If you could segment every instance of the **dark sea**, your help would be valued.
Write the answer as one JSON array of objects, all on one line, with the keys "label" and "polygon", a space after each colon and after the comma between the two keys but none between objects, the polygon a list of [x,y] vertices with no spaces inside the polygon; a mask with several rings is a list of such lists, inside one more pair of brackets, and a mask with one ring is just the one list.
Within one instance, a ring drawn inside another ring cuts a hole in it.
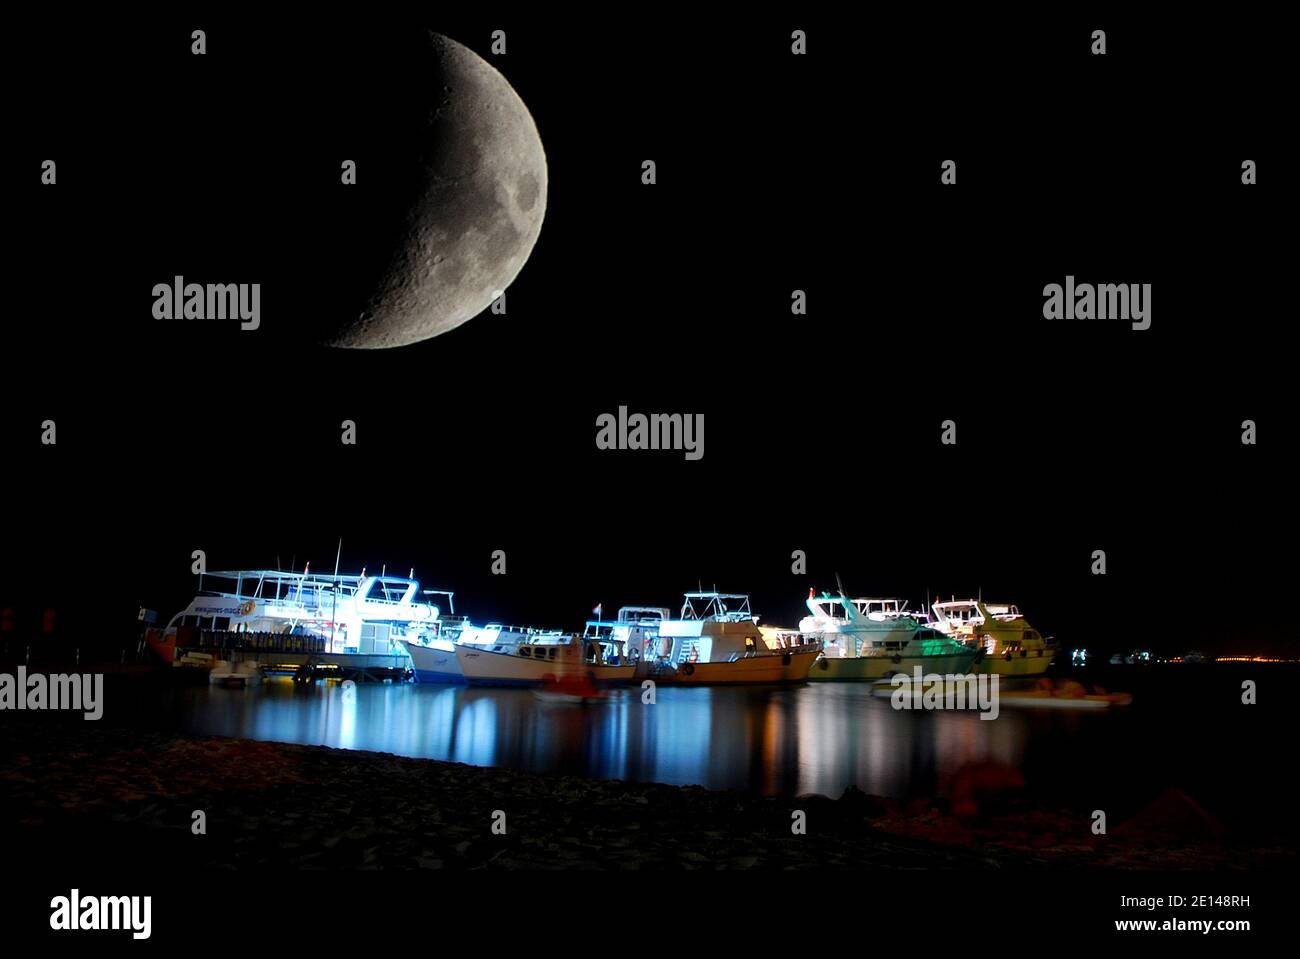
[{"label": "dark sea", "polygon": [[[1300,668],[1289,663],[1107,665],[1071,674],[1107,690],[1133,693],[1132,705],[1096,711],[1014,708],[1003,702],[996,720],[984,720],[974,711],[899,711],[862,684],[809,684],[801,687],[659,688],[655,704],[643,704],[639,687],[611,691],[604,700],[580,704],[543,702],[529,690],[405,684],[303,685],[276,678],[247,690],[195,686],[158,689],[136,699],[128,720],[180,732],[385,752],[412,757],[603,779],[647,781],[769,794],[838,796],[848,787],[901,800],[948,795],[955,777],[968,767],[991,764],[1017,770],[1035,804],[1072,809],[1105,809],[1123,818],[1168,789],[1180,790],[1212,814],[1240,825],[1289,814],[1291,744],[1289,695]],[[1243,681],[1256,683],[1256,705],[1242,703]]]}]

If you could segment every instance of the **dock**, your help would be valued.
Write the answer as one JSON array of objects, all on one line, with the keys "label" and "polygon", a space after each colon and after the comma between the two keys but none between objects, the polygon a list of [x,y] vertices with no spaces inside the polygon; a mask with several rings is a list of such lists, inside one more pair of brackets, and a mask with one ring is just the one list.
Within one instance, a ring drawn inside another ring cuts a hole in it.
[{"label": "dock", "polygon": [[180,667],[193,666],[207,667],[214,660],[257,663],[263,675],[291,675],[295,681],[304,682],[333,678],[361,682],[401,682],[409,678],[411,669],[409,657],[404,654],[362,653],[333,653],[324,651],[325,641],[318,637],[262,632],[195,630],[178,636],[175,652],[175,664]]}]

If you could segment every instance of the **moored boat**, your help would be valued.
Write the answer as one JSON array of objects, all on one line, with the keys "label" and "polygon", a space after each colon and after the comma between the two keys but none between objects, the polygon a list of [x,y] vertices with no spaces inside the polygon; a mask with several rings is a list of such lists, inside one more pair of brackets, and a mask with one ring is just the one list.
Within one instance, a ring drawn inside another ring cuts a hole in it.
[{"label": "moored boat", "polygon": [[529,642],[538,635],[560,635],[559,633],[491,623],[484,626],[476,626],[463,618],[450,622],[440,622],[440,629],[435,633],[428,633],[418,641],[403,639],[402,644],[410,658],[415,682],[423,684],[464,684],[466,680],[455,650],[457,645],[492,647],[508,647]]},{"label": "moored boat", "polygon": [[635,679],[636,665],[627,657],[623,644],[619,641],[586,639],[573,633],[536,632],[522,641],[501,642],[488,647],[456,643],[455,650],[463,675],[469,684],[488,686],[539,686],[575,676],[585,677],[598,685],[629,683]]},{"label": "moored boat", "polygon": [[440,610],[435,604],[416,601],[420,585],[414,578],[383,575],[316,575],[305,566],[301,573],[278,570],[245,570],[205,573],[200,577],[199,592],[185,609],[175,615],[164,628],[146,631],[146,640],[151,650],[168,664],[181,665],[205,659],[191,653],[216,653],[207,663],[248,659],[302,662],[312,659],[359,657],[398,664],[406,660],[402,639],[420,642],[438,633]]},{"label": "moored boat", "polygon": [[1056,650],[1056,642],[1043,636],[1027,622],[1015,605],[985,604],[981,599],[955,600],[932,604],[935,627],[947,635],[983,652],[983,657],[972,667],[978,672],[1013,677],[1033,677],[1043,675],[1052,663]]},{"label": "moored boat", "polygon": [[416,683],[429,684],[459,684],[465,682],[455,651],[455,645],[451,640],[441,639],[424,644],[406,640],[400,641],[411,659],[413,676]]},{"label": "moored boat", "polygon": [[824,592],[819,596],[811,588],[806,603],[810,614],[800,621],[800,634],[822,640],[822,650],[809,675],[809,681],[873,681],[900,672],[909,673],[918,666],[928,673],[958,674],[967,672],[982,655],[982,651],[962,643],[932,627],[907,610],[905,601],[895,598],[849,598],[841,591],[837,597]]},{"label": "moored boat", "polygon": [[784,645],[771,646],[765,640],[751,609],[747,594],[730,594],[710,591],[687,593],[679,619],[665,619],[658,624],[658,634],[638,664],[638,678],[651,678],[657,683],[684,685],[785,684],[806,682],[811,667],[821,650],[820,642],[797,636],[784,638]]},{"label": "moored boat", "polygon": [[620,643],[630,661],[635,663],[652,654],[659,637],[660,624],[670,617],[670,610],[662,607],[626,606],[619,609],[616,621],[607,621],[599,619],[586,621],[583,637],[586,641]]}]

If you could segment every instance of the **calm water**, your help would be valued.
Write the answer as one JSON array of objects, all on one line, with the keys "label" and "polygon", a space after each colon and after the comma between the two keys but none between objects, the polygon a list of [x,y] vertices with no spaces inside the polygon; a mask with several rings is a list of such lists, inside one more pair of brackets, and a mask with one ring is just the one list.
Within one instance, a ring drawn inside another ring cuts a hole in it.
[{"label": "calm water", "polygon": [[606,701],[584,705],[543,703],[527,690],[408,685],[300,686],[279,679],[246,691],[189,687],[165,690],[165,702],[148,707],[154,718],[184,732],[389,752],[405,756],[606,778],[787,794],[820,793],[836,797],[848,786],[899,799],[946,794],[953,775],[966,764],[992,760],[1020,769],[1034,798],[1071,807],[1137,808],[1169,786],[1178,786],[1218,815],[1250,817],[1286,795],[1276,780],[1279,736],[1292,720],[1291,707],[1272,693],[1255,708],[1240,704],[1241,676],[1256,676],[1264,690],[1291,689],[1297,676],[1292,667],[1129,667],[1090,677],[1135,694],[1134,707],[1097,712],[1015,710],[1004,706],[997,721],[980,720],[978,713],[897,711],[859,684],[659,690],[655,706],[642,706],[639,689],[614,690]]},{"label": "calm water", "polygon": [[[837,797],[847,785],[898,798],[946,794],[952,775],[967,764],[994,760],[1021,769],[1030,791],[1062,804],[1141,803],[1167,786],[1182,788],[1213,809],[1268,789],[1269,711],[1239,704],[1239,681],[1230,670],[1131,672],[1112,677],[1108,687],[1133,690],[1138,699],[1130,709],[1099,713],[1003,708],[997,721],[981,721],[975,712],[898,712],[856,684],[816,684],[795,688],[660,688],[656,705],[642,705],[638,689],[613,691],[606,701],[583,705],[541,703],[530,691],[409,685],[297,686],[284,679],[248,691],[188,687],[167,692],[170,724],[186,732],[389,752],[407,756],[603,778],[683,784],[778,794],[819,793]],[[1234,780],[1231,791],[1222,789],[1224,767],[1217,755],[1253,783]]]}]

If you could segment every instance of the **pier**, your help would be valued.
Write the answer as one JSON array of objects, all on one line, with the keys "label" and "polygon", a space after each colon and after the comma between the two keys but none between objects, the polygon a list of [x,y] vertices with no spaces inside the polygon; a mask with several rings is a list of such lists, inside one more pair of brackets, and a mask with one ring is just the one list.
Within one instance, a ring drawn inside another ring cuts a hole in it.
[{"label": "pier", "polygon": [[182,629],[177,632],[174,664],[179,667],[208,667],[213,660],[257,663],[262,673],[270,675],[290,675],[297,681],[308,682],[324,678],[370,682],[403,681],[410,676],[409,658],[400,654],[326,652],[326,639],[316,636],[266,632]]}]

